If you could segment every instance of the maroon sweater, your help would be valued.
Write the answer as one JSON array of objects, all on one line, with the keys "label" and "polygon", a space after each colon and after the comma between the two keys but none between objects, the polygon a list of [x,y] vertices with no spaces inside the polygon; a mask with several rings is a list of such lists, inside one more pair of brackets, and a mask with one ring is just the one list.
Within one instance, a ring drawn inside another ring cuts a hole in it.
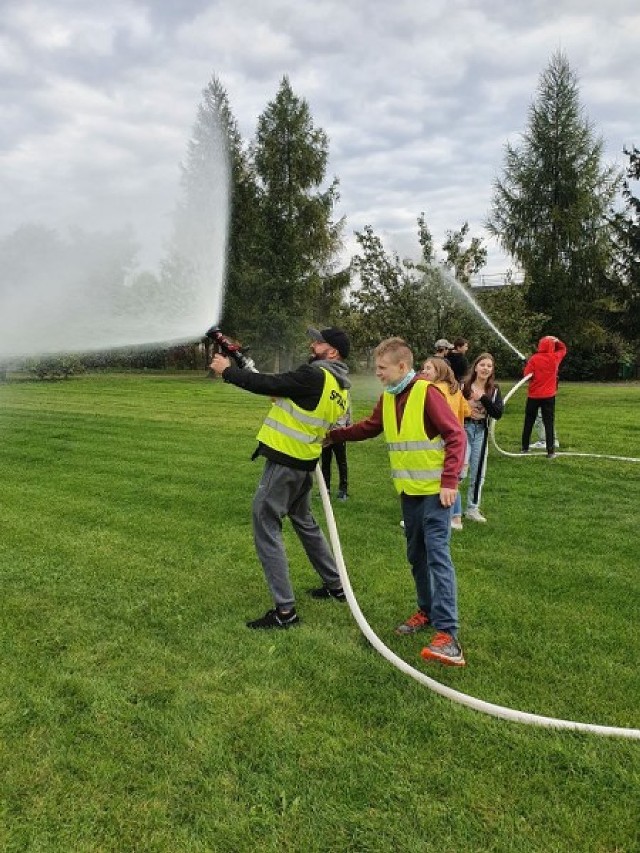
[{"label": "maroon sweater", "polygon": [[[450,407],[443,394],[435,385],[431,384],[428,389],[425,401],[424,418],[425,430],[430,440],[440,435],[445,444],[445,455],[443,473],[441,477],[441,488],[457,489],[458,479],[463,466],[466,444],[465,432]],[[371,414],[366,418],[351,426],[331,430],[329,436],[334,443],[349,441],[359,441],[375,437],[383,432],[382,409],[382,395]],[[395,397],[396,416],[400,427],[409,393],[414,383],[421,379],[417,375],[406,389]]]}]

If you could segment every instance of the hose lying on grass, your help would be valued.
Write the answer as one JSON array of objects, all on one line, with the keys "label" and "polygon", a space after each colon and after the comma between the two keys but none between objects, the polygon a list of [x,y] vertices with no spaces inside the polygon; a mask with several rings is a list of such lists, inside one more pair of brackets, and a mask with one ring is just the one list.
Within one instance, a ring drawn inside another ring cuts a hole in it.
[{"label": "hose lying on grass", "polygon": [[[607,459],[617,461],[636,463],[640,463],[640,458],[611,455],[580,452],[557,451],[555,456],[568,456]],[[531,452],[527,453],[513,452],[506,451],[498,445],[495,436],[496,421],[491,418],[489,430],[493,445],[498,452],[505,456],[515,458],[533,458],[547,455],[543,450],[539,453]],[[513,387],[504,397],[504,403],[505,407],[509,399],[530,379],[532,374],[528,374]]]},{"label": "hose lying on grass", "polygon": [[499,706],[473,697],[443,685],[411,666],[386,646],[375,633],[366,620],[354,595],[345,564],[336,523],[327,488],[319,464],[316,469],[316,475],[327,523],[331,543],[342,584],[350,610],[361,631],[373,647],[395,667],[437,693],[455,702],[494,717],[535,726],[586,732],[603,736],[614,736],[640,740],[640,729],[613,727],[572,721],[547,717]]}]

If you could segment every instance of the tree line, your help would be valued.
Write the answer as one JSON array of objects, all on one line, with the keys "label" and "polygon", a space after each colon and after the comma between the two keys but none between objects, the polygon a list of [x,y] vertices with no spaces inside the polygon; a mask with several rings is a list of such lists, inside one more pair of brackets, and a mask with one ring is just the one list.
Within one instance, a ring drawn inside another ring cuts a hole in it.
[{"label": "tree line", "polygon": [[[518,369],[513,353],[500,343],[442,273],[449,270],[465,288],[486,263],[487,251],[480,236],[471,236],[467,222],[449,232],[437,253],[424,211],[415,217],[421,257],[409,260],[387,251],[370,225],[355,234],[358,250],[346,268],[338,262],[345,223],[333,217],[340,185],[335,177],[326,185],[328,138],[314,123],[307,101],[296,96],[285,76],[275,98],[260,117],[254,142],[244,146],[231,115],[226,92],[214,77],[207,90],[207,104],[225,119],[231,152],[233,190],[227,293],[222,322],[232,335],[256,344],[263,357],[292,354],[307,324],[340,323],[348,329],[356,351],[364,355],[384,336],[402,334],[419,357],[428,353],[437,337],[472,337],[475,348],[495,351],[506,369]],[[472,295],[505,335],[523,351],[529,351],[541,335],[552,333],[571,343],[564,373],[569,378],[593,378],[622,363],[634,363],[640,355],[640,202],[631,187],[640,177],[640,152],[634,147],[623,150],[629,164],[624,172],[603,162],[604,144],[581,105],[578,79],[564,54],[558,51],[543,71],[519,145],[506,144],[501,175],[496,179],[486,226],[523,274],[523,283],[484,291],[476,289]]]},{"label": "tree line", "polygon": [[[358,249],[347,265],[341,260],[346,221],[336,217],[340,181],[327,177],[329,139],[314,121],[308,102],[295,93],[287,76],[283,77],[275,96],[258,118],[253,140],[244,141],[222,83],[215,75],[204,89],[181,171],[181,199],[174,216],[174,237],[157,276],[143,271],[118,292],[116,301],[123,315],[152,310],[176,312],[189,303],[195,267],[188,248],[195,239],[206,245],[210,220],[220,205],[221,148],[228,171],[230,188],[225,294],[220,320],[225,333],[251,345],[253,357],[262,369],[284,369],[302,355],[306,326],[343,325],[353,338],[354,361],[363,360],[382,337],[398,334],[406,339],[419,358],[429,353],[437,337],[470,337],[475,350],[490,349],[497,357],[503,371],[518,370],[517,358],[493,334],[450,281],[449,273],[470,293],[470,281],[486,264],[487,250],[481,237],[471,235],[467,222],[447,232],[442,247],[436,247],[424,212],[416,212],[416,233],[421,256],[409,260],[387,250],[370,224],[355,234]],[[473,291],[473,297],[509,340],[525,353],[542,334],[554,333],[571,345],[563,373],[569,378],[594,378],[613,365],[636,362],[640,354],[640,202],[632,187],[640,178],[640,152],[636,147],[624,148],[628,165],[623,172],[603,162],[603,143],[581,105],[578,78],[563,53],[555,53],[542,74],[519,145],[506,144],[501,175],[496,179],[486,226],[524,276],[521,284]],[[55,251],[76,257],[88,238],[79,231],[71,238],[77,245],[60,245],[60,238],[46,231],[35,253],[33,227],[0,240],[1,266],[34,265]],[[125,231],[108,239],[115,244],[115,266],[131,267],[135,249]],[[194,365],[193,348],[172,351],[171,364]],[[114,290],[102,265],[99,283],[94,272],[91,286]],[[203,318],[203,328],[216,318]],[[155,352],[152,364],[163,363]]]}]

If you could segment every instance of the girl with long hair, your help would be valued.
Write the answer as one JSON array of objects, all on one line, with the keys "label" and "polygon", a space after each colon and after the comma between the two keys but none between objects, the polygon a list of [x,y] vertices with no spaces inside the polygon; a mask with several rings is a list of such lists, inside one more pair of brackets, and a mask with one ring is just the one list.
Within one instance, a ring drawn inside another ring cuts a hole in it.
[{"label": "girl with long hair", "polygon": [[480,354],[474,361],[470,371],[463,384],[462,392],[471,409],[470,415],[465,420],[465,430],[467,435],[469,464],[469,483],[465,516],[474,521],[483,523],[487,521],[480,511],[480,500],[485,477],[488,451],[489,418],[499,419],[503,415],[504,405],[499,387],[495,380],[495,358],[489,353],[485,352]]},{"label": "girl with long hair", "polygon": [[[471,409],[468,402],[464,397],[459,384],[450,365],[444,359],[437,356],[433,356],[426,359],[423,365],[422,374],[427,380],[434,383],[442,392],[450,407],[463,427],[465,423],[465,419],[471,416]],[[452,509],[451,528],[457,530],[462,530],[462,503],[459,489]]]}]

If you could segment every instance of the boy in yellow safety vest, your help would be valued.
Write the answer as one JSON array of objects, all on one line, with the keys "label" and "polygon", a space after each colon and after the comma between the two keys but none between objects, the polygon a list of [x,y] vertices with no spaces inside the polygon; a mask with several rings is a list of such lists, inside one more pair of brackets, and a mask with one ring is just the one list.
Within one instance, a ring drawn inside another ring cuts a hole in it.
[{"label": "boy in yellow safety vest", "polygon": [[326,441],[360,441],[384,433],[389,453],[392,479],[401,499],[408,558],[411,565],[416,589],[418,610],[395,629],[398,635],[407,635],[427,629],[435,629],[436,633],[421,653],[424,659],[461,667],[466,663],[458,639],[458,618],[456,576],[450,553],[451,511],[457,492],[459,475],[463,466],[466,442],[464,430],[439,388],[414,372],[412,352],[404,340],[394,337],[381,342],[375,350],[376,375],[385,389],[369,417],[349,427],[331,430]]}]

